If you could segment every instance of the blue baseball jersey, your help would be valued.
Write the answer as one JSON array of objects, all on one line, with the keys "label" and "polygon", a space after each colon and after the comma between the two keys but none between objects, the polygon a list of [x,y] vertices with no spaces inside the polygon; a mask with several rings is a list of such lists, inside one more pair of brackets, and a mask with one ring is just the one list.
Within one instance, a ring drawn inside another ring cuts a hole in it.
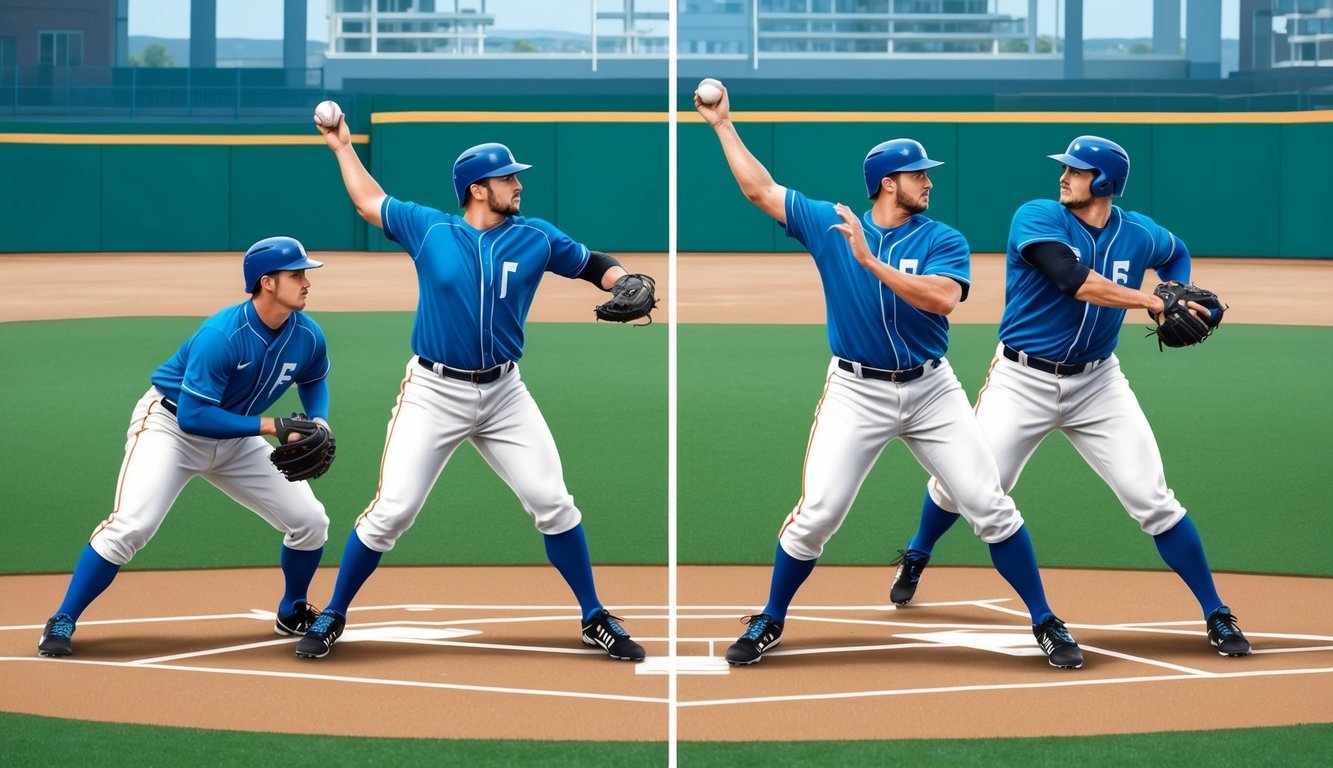
[{"label": "blue baseball jersey", "polygon": [[1006,265],[1006,304],[999,331],[1002,342],[1031,356],[1057,362],[1080,363],[1104,359],[1114,352],[1126,309],[1101,307],[1066,295],[1050,279],[1023,258],[1021,250],[1034,243],[1057,242],[1069,246],[1082,264],[1109,280],[1132,289],[1140,289],[1145,269],[1154,268],[1163,279],[1189,280],[1189,252],[1178,238],[1147,216],[1113,207],[1106,226],[1099,232],[1084,225],[1072,212],[1054,200],[1035,200],[1022,205],[1014,214],[1008,239]]},{"label": "blue baseball jersey", "polygon": [[386,196],[380,212],[385,236],[402,246],[415,262],[420,294],[411,339],[413,354],[456,368],[474,371],[517,360],[522,357],[525,319],[543,275],[548,271],[570,278],[577,278],[589,261],[589,249],[544,220],[515,216],[508,217],[498,226],[484,230],[475,229],[460,216]]},{"label": "blue baseball jersey", "polygon": [[[833,226],[842,223],[831,202],[813,201],[795,190],[788,189],[785,202],[786,234],[800,242],[814,258],[824,289],[829,345],[836,356],[868,366],[890,370],[908,369],[944,356],[948,346],[948,322],[945,316],[923,311],[902,300],[856,260],[847,241]],[[877,226],[868,211],[861,218],[869,250],[887,265],[911,275],[944,275],[961,283],[965,298],[970,284],[970,249],[959,231],[918,214],[896,228],[888,229]]]},{"label": "blue baseball jersey", "polygon": [[181,390],[233,414],[245,416],[262,414],[293,385],[315,382],[326,377],[330,369],[325,336],[313,319],[298,311],[292,313],[286,323],[276,331],[269,329],[258,316],[252,302],[248,301],[225,308],[208,319],[151,377],[152,384],[172,401],[179,402]]}]

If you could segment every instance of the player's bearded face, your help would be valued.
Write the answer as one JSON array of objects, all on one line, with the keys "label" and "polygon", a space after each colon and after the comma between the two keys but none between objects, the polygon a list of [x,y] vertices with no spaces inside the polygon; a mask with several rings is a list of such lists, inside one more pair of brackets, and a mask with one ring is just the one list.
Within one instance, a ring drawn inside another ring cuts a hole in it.
[{"label": "player's bearded face", "polygon": [[1068,209],[1075,210],[1083,208],[1092,204],[1094,197],[1091,191],[1092,172],[1066,167],[1059,180],[1060,187],[1059,202]]},{"label": "player's bearded face", "polygon": [[929,208],[929,195],[933,185],[924,171],[897,174],[895,198],[898,206],[912,214],[922,213]]},{"label": "player's bearded face", "polygon": [[520,209],[522,184],[518,181],[516,174],[507,176],[484,179],[484,187],[488,190],[487,201],[489,209],[495,213],[506,216],[518,214]]}]

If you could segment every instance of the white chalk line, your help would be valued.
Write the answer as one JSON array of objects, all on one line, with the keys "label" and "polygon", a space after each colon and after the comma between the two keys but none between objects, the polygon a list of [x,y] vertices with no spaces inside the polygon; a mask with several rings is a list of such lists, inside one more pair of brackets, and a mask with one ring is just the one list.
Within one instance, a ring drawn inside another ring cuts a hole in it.
[{"label": "white chalk line", "polygon": [[528,695],[657,704],[666,704],[668,700],[663,698],[589,692],[548,690],[387,679],[350,676],[241,669],[197,667],[167,664],[146,665],[129,662],[113,662],[67,658],[59,659],[36,657],[0,657],[0,662],[33,662],[45,664],[78,664],[108,667],[203,673],[364,684],[374,685]]},{"label": "white chalk line", "polygon": [[[666,702],[660,699],[522,689],[333,676],[192,667],[167,664],[172,661],[242,651],[295,642],[296,638],[278,639],[127,662],[105,662],[65,659],[61,662],[232,674],[251,674],[394,685],[441,687],[483,691],[523,693],[534,690],[536,695],[608,696],[633,701]],[[566,621],[578,616],[567,606],[526,605],[407,604],[355,607],[351,611],[361,613],[391,610],[429,611],[438,610],[480,610],[484,611],[541,610],[561,611],[562,615],[420,621],[416,619],[357,623],[356,628],[407,626],[451,626],[534,621]],[[1182,672],[1184,677],[1174,675],[1140,678],[1120,678],[1034,684],[1012,684],[1018,688],[1054,685],[1082,685],[1196,678],[1219,678],[1262,675],[1330,672],[1324,668],[1230,673],[1215,673],[1096,647],[1084,646],[1085,651]],[[898,611],[898,606],[861,605],[857,606],[798,606],[788,620],[912,629],[1013,629],[990,624],[932,623],[799,615],[806,611]],[[412,638],[379,638],[375,642],[485,648],[496,650],[593,655],[602,653],[596,649],[566,648]],[[1110,625],[1068,624],[1071,628],[1200,636],[1202,630],[1167,628],[1202,625],[1201,621],[1129,622]],[[118,619],[81,622],[81,626],[234,619],[272,621],[274,613],[254,608],[248,613]],[[776,649],[767,655],[808,655],[943,647],[938,643],[912,642],[822,648]],[[972,686],[763,698],[758,701],[774,701],[997,689],[1010,686]],[[999,605],[1008,598],[915,604],[913,610],[934,606],[971,606],[1026,618],[1028,614]],[[733,614],[687,613],[701,611],[734,610],[759,610],[751,606],[680,606],[682,619],[711,620],[735,618]],[[1249,632],[1250,637],[1333,642],[1333,638],[1316,635]],[[1256,654],[1333,651],[1333,646],[1310,646],[1297,648],[1257,649]],[[716,655],[716,643],[732,641],[729,637],[677,638],[681,642],[707,642],[709,657]],[[664,605],[619,606],[624,613],[634,610],[664,610]],[[682,702],[682,706],[748,702],[749,698],[708,702]],[[666,618],[657,614],[626,615],[626,621]],[[40,629],[43,625],[0,626],[0,630]],[[635,636],[642,642],[666,642],[667,638]],[[996,648],[989,650],[1010,655],[1026,655],[1018,651]],[[6,657],[0,661],[33,661],[32,657]]]},{"label": "white chalk line", "polygon": [[[1333,673],[1333,667],[1306,669],[1251,671],[1228,673],[1215,673],[1204,676],[1189,674],[1071,680],[1035,683],[1020,683],[881,690],[816,694],[799,694],[763,697],[682,701],[677,702],[681,708],[806,701],[887,697],[908,695],[1061,688],[1101,685],[1176,681],[1187,680],[1218,680],[1240,678]],[[1072,671],[1057,674],[1080,674]]]}]

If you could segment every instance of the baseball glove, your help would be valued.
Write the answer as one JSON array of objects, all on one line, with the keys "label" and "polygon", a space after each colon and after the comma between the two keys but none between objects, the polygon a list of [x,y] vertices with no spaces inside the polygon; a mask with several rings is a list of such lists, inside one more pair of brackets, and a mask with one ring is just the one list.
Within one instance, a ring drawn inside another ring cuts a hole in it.
[{"label": "baseball glove", "polygon": [[[1175,348],[1199,344],[1209,337],[1220,323],[1226,307],[1216,294],[1194,285],[1184,285],[1175,281],[1159,284],[1154,290],[1154,295],[1162,299],[1164,308],[1160,316],[1152,316],[1157,325],[1150,328],[1150,335],[1156,334],[1159,342],[1159,349],[1165,346]],[[1205,322],[1187,307],[1188,302],[1194,302],[1210,310],[1210,318]]]},{"label": "baseball glove", "polygon": [[[336,442],[326,422],[321,419],[311,420],[303,413],[294,413],[291,418],[275,418],[276,434],[280,444],[270,454],[270,462],[292,482],[315,479],[327,472],[335,457]],[[289,442],[294,434],[299,438]]]},{"label": "baseball glove", "polygon": [[648,322],[640,325],[647,325],[652,323],[651,313],[658,303],[655,297],[655,281],[650,276],[639,274],[627,274],[617,279],[611,289],[611,299],[593,309],[598,320],[627,323],[647,316]]}]

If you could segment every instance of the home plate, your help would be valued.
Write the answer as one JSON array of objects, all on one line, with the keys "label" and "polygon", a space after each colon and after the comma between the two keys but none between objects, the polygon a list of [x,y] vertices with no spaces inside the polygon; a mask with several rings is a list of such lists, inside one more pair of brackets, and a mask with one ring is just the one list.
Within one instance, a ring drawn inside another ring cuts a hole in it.
[{"label": "home plate", "polygon": [[382,626],[358,629],[347,629],[340,639],[340,642],[377,641],[443,640],[481,634],[479,631],[454,628],[446,628],[411,626]]},{"label": "home plate", "polygon": [[672,672],[673,662],[676,673],[684,675],[724,675],[729,673],[729,666],[725,659],[718,657],[692,656],[678,657],[673,658],[667,657],[651,657],[635,665],[635,673],[641,675],[664,675]]},{"label": "home plate", "polygon": [[1014,656],[1043,656],[1044,654],[1031,633],[982,632],[964,631],[948,631],[942,632],[915,634],[899,634],[894,637],[927,642],[936,643],[943,646],[971,648]]}]

